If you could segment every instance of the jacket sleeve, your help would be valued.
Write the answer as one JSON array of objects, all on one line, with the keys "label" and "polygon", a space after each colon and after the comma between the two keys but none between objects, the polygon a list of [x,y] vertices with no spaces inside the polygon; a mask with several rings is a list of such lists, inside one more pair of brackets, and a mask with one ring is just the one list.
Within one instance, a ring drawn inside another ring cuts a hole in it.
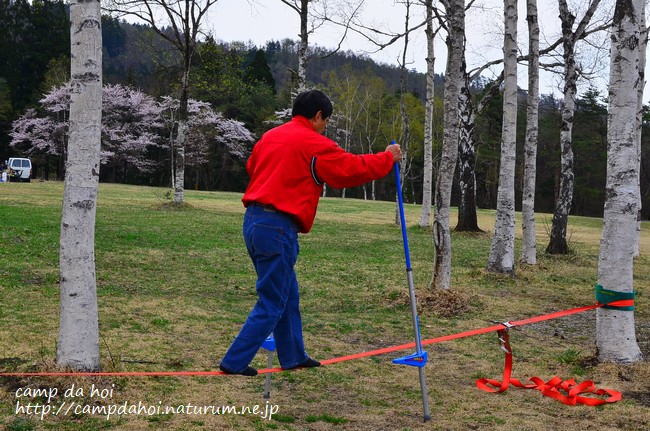
[{"label": "jacket sleeve", "polygon": [[319,146],[319,150],[312,159],[312,172],[316,178],[334,188],[344,188],[357,186],[373,180],[380,179],[389,173],[393,165],[393,155],[388,152],[358,155],[346,152],[331,140],[325,138]]}]

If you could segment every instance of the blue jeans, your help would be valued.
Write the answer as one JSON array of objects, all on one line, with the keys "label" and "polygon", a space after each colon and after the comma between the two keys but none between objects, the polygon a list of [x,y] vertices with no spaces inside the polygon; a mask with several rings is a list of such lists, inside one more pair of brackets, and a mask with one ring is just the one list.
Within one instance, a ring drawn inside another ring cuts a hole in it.
[{"label": "blue jeans", "polygon": [[241,372],[248,366],[266,338],[273,332],[276,343],[277,354],[282,368],[292,368],[306,361],[308,357],[304,349],[301,314],[299,308],[299,293],[297,280],[294,268],[299,251],[297,228],[289,215],[264,207],[252,204],[246,210],[243,227],[244,240],[258,277],[256,288],[259,298],[239,333],[222,360],[221,365],[234,372]]}]

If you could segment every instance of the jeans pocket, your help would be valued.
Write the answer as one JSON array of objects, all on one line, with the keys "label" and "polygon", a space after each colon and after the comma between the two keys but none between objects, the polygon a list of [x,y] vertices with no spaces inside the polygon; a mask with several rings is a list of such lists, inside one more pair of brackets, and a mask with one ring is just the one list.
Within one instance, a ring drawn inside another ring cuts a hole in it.
[{"label": "jeans pocket", "polygon": [[252,234],[252,242],[254,255],[273,256],[281,253],[281,243],[283,231],[282,227],[259,224],[254,224]]}]

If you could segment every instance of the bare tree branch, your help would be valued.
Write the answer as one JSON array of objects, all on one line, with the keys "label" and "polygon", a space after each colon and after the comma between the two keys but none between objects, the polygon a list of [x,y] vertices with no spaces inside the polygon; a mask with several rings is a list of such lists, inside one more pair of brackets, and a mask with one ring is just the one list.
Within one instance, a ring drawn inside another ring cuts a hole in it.
[{"label": "bare tree branch", "polygon": [[296,1],[291,2],[288,0],[281,0],[281,2],[285,4],[291,8],[295,11],[300,14],[300,5],[298,5]]},{"label": "bare tree branch", "polygon": [[[344,24],[339,24],[344,27],[344,32],[339,41],[336,48],[326,55],[320,58],[327,58],[331,56],[340,51],[343,43],[347,36],[351,26],[352,21],[357,15],[360,11],[366,0],[362,0],[355,6],[353,11],[349,18],[347,18]],[[328,18],[327,20],[333,23],[338,24]]]},{"label": "bare tree branch", "polygon": [[[601,0],[592,0],[588,10],[574,33],[576,40],[584,40],[589,36],[608,29],[611,27],[611,17],[607,22],[592,28],[586,29],[597,8]],[[499,58],[478,67],[469,71],[471,78],[474,79],[479,76],[487,69],[493,66],[503,63],[503,59]],[[540,56],[544,56],[550,54],[562,45],[563,39],[561,36],[551,44],[539,52]],[[540,63],[540,67],[550,71],[552,68],[563,67],[564,63],[559,61],[554,63]],[[529,58],[527,54],[518,56],[517,62],[526,62]]]},{"label": "bare tree branch", "polygon": [[487,89],[482,97],[478,102],[475,109],[477,113],[481,113],[488,103],[497,92],[500,88],[504,78],[503,70],[500,75],[493,81]]},{"label": "bare tree branch", "polygon": [[585,31],[587,26],[590,22],[597,8],[601,1],[602,0],[592,0],[592,1],[587,11],[576,29],[574,33],[574,40],[579,40],[583,38],[583,34]]}]

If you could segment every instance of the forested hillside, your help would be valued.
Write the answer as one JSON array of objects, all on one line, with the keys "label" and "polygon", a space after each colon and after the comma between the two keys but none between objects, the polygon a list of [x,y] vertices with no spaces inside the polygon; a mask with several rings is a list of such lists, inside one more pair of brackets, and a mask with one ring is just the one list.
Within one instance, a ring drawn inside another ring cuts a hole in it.
[{"label": "forested hillside", "polygon": [[[62,1],[42,0],[31,2],[1,0],[0,5],[0,116],[0,161],[14,155],[27,155],[34,160],[34,178],[62,179],[65,151],[47,150],[26,138],[16,139],[12,132],[16,120],[29,115],[52,122],[49,138],[58,137],[65,148],[66,110],[52,112],[43,99],[69,80],[69,23],[67,7]],[[190,97],[196,101],[209,103],[223,118],[240,121],[256,138],[279,121],[275,113],[289,108],[292,92],[296,90],[297,42],[292,40],[270,41],[263,47],[242,43],[222,43],[216,34],[201,43],[193,61]],[[382,65],[351,52],[330,53],[323,48],[311,47],[307,73],[308,86],[320,87],[332,97],[336,114],[326,132],[348,151],[363,153],[382,150],[390,139],[401,140],[399,83],[401,70],[396,66]],[[149,27],[104,17],[102,21],[104,84],[125,86],[137,90],[161,103],[164,96],[178,97],[178,54]],[[575,158],[575,189],[572,213],[600,217],[603,209],[606,172],[607,126],[606,95],[591,89],[578,97],[573,134]],[[187,187],[196,189],[242,191],[248,181],[243,164],[255,140],[245,143],[246,151],[235,151],[217,135],[202,133],[196,159],[188,160],[185,172]],[[542,95],[540,107],[536,209],[543,212],[552,212],[559,182],[561,100],[552,95]],[[495,208],[498,185],[502,100],[497,94],[477,119],[475,132],[478,145],[476,175],[478,207]],[[166,142],[167,129],[161,125],[148,145],[139,150],[150,168],[142,170],[131,157],[122,157],[122,162],[102,165],[101,181],[166,186],[170,184],[170,150]],[[422,200],[422,166],[425,81],[424,74],[408,70],[406,82],[406,106],[412,129],[409,142],[401,142],[408,150],[409,165],[404,196],[410,203]],[[327,189],[327,195],[392,200],[394,191],[390,180],[369,187],[343,191]],[[650,148],[647,130],[650,125],[646,120],[644,127],[641,185],[644,219],[650,217]],[[526,94],[520,90],[518,124],[516,197],[521,197]],[[444,77],[436,74],[436,91],[434,129],[434,166],[439,155],[442,141],[442,94]],[[473,84],[474,97],[480,97],[490,83],[482,78]],[[118,146],[111,152],[132,151]],[[458,198],[456,190],[452,197],[452,205]]]}]

